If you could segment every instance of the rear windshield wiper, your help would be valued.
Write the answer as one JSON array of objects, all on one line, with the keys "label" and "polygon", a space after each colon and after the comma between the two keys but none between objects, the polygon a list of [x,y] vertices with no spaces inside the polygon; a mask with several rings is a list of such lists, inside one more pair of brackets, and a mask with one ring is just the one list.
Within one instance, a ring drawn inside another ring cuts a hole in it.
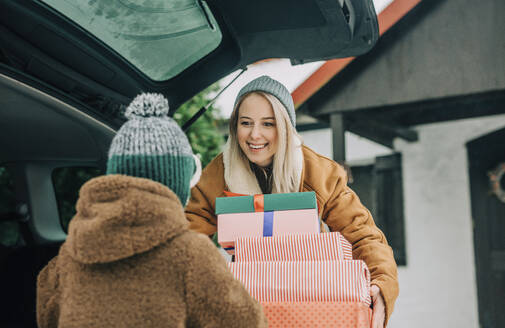
[{"label": "rear windshield wiper", "polygon": [[240,73],[229,83],[217,93],[215,97],[209,101],[206,105],[199,109],[189,120],[184,123],[182,129],[186,132],[189,128],[200,116],[204,114],[206,110],[210,107],[223,92],[241,76],[247,69],[247,67],[242,69]]}]

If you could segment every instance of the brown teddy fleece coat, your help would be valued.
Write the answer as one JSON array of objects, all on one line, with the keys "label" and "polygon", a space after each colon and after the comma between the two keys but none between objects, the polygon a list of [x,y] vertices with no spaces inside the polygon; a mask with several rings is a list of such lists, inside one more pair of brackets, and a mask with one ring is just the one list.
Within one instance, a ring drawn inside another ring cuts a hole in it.
[{"label": "brown teddy fleece coat", "polygon": [[[395,301],[399,292],[397,276],[397,269],[392,250],[382,232],[377,228],[370,213],[361,203],[357,195],[347,185],[347,176],[345,170],[335,162],[316,153],[307,147],[302,146],[300,154],[303,165],[300,176],[300,184],[299,191],[314,191],[319,205],[319,215],[332,231],[339,231],[353,246],[353,257],[365,261],[371,273],[371,283],[377,285],[380,289],[386,305],[386,323],[393,310]],[[210,236],[216,232],[215,197],[225,197],[224,190],[237,192],[241,190],[228,190],[230,184],[236,184],[235,181],[225,181],[227,166],[226,158],[221,154],[212,161],[204,170],[198,184],[192,189],[191,198],[186,208],[186,215],[192,229]],[[243,176],[230,179],[244,181]]]},{"label": "brown teddy fleece coat", "polygon": [[267,327],[261,307],[233,277],[221,255],[206,236],[188,230],[182,206],[176,195],[169,188],[150,180],[119,175],[110,175],[89,180],[82,188],[77,206],[77,214],[70,223],[68,237],[57,256],[39,273],[37,288],[37,321],[40,328],[51,327]]}]

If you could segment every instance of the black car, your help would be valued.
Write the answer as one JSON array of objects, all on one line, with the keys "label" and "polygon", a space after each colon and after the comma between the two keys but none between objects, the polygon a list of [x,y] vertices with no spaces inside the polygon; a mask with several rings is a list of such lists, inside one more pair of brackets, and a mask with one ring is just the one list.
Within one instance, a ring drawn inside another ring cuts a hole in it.
[{"label": "black car", "polygon": [[169,100],[172,115],[180,105],[197,93],[226,75],[264,58],[290,58],[293,64],[362,54],[372,48],[378,37],[377,20],[372,0],[149,0],[95,0],[81,1],[59,0],[1,0],[0,5],[0,317],[0,327],[35,327],[35,286],[37,273],[55,255],[66,236],[65,229],[72,214],[79,187],[84,181],[103,172],[109,144],[119,126],[123,123],[122,108],[141,91],[162,92]]}]

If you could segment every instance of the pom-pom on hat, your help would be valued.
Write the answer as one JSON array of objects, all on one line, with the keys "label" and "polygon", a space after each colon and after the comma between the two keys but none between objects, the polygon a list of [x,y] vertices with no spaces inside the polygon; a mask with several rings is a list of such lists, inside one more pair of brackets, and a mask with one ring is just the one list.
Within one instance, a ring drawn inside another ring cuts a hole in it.
[{"label": "pom-pom on hat", "polygon": [[286,109],[293,127],[296,127],[296,118],[294,104],[292,97],[289,91],[283,84],[278,81],[273,79],[269,76],[263,75],[251,81],[242,88],[239,92],[236,98],[234,106],[235,108],[237,106],[238,102],[242,100],[247,94],[258,91],[268,93],[276,97],[283,104]]},{"label": "pom-pom on hat", "polygon": [[167,99],[160,94],[144,93],[136,97],[127,108],[124,115],[128,120],[118,131],[110,146],[107,165],[107,174],[122,174],[137,177],[147,178],[164,184],[177,194],[182,204],[186,203],[189,197],[190,183],[196,168],[193,153],[187,137],[176,122],[168,116],[169,108]]}]

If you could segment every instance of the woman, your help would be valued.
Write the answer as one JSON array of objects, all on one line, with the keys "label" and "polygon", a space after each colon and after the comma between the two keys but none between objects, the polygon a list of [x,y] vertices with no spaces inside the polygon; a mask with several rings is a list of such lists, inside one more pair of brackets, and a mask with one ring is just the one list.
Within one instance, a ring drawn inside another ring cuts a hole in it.
[{"label": "woman", "polygon": [[242,194],[251,194],[314,191],[319,205],[319,215],[332,231],[339,231],[353,246],[353,257],[365,261],[371,272],[371,293],[374,305],[372,327],[383,327],[391,315],[398,292],[397,269],[392,250],[388,245],[385,236],[376,226],[370,213],[360,202],[358,197],[347,185],[347,177],[344,169],[334,161],[320,155],[303,145],[295,129],[295,112],[292,98],[288,90],[280,83],[266,76],[262,76],[252,81],[242,88],[237,97],[230,121],[230,136],[223,153],[217,156],[203,171],[200,181],[191,191],[191,198],[186,209],[186,215],[190,223],[190,228],[210,236],[216,232],[216,217],[214,213],[216,197],[224,197],[224,190]]}]

